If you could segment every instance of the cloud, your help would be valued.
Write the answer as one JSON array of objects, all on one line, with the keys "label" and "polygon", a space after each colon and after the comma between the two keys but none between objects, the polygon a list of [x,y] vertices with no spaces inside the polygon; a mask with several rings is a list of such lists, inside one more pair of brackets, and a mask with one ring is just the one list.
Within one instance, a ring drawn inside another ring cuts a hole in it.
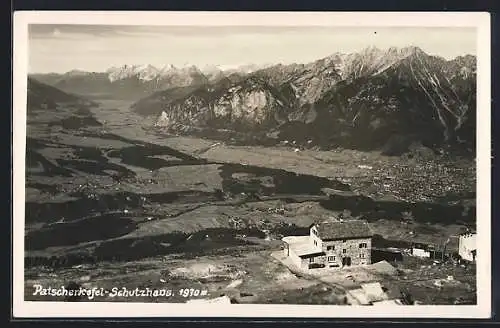
[{"label": "cloud", "polygon": [[55,28],[52,33],[52,36],[58,38],[56,37],[60,37],[62,34],[59,29]]}]

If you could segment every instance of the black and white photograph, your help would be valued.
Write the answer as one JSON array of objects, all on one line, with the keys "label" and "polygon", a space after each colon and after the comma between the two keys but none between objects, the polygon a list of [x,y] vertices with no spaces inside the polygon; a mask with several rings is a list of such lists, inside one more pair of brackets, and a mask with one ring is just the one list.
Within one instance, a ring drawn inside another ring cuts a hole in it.
[{"label": "black and white photograph", "polygon": [[489,315],[490,291],[490,225],[489,170],[490,152],[489,15],[480,13],[442,14],[382,13],[207,13],[39,13],[20,14],[14,35],[14,181],[14,305],[25,306],[40,316],[73,311],[101,316],[116,314],[121,305],[123,316],[142,316],[153,311],[167,315],[226,315],[303,317],[432,315],[473,317]]}]

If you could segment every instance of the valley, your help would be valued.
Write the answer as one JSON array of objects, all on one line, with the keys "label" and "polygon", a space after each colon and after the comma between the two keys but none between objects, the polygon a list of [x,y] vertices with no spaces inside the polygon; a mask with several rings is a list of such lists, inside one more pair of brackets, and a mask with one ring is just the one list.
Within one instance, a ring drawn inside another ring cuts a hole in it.
[{"label": "valley", "polygon": [[[112,90],[113,97],[93,89],[73,88],[74,95],[29,78],[26,171],[25,260],[26,300],[39,299],[31,293],[33,284],[60,286],[73,282],[86,287],[139,286],[180,288],[191,286],[208,289],[211,296],[237,294],[239,302],[257,303],[342,304],[342,295],[335,292],[334,284],[291,272],[270,254],[280,250],[282,236],[306,234],[313,220],[335,216],[366,219],[375,234],[374,247],[393,245],[406,249],[416,242],[442,246],[448,239],[447,250],[457,252],[459,233],[476,228],[475,164],[470,154],[451,151],[441,143],[435,147],[425,140],[415,139],[398,155],[389,154],[381,146],[360,147],[329,141],[329,147],[324,147],[325,139],[312,139],[308,132],[317,129],[318,136],[331,126],[317,126],[332,116],[323,116],[305,130],[294,129],[290,122],[266,126],[263,139],[251,140],[249,136],[260,135],[246,125],[224,125],[220,120],[207,128],[204,121],[187,129],[159,126],[157,117],[165,110],[169,119],[181,118],[176,124],[198,116],[202,107],[211,103],[211,92],[194,95],[209,102],[192,107],[185,104],[192,95],[185,88],[173,106],[162,104],[147,116],[136,109],[144,97],[134,94],[124,97]],[[423,260],[410,267],[399,267],[399,275],[383,278],[385,282],[404,287],[422,302],[449,304],[475,291],[473,267],[430,270],[428,279],[439,279],[449,269],[461,283],[446,299],[438,289],[423,293],[424,287],[407,283],[426,271],[422,267],[433,265]],[[335,103],[334,91],[341,76],[330,72],[336,82],[324,87],[322,94],[309,94],[316,86],[303,90],[305,98]],[[281,80],[299,73],[289,67],[276,74],[271,67],[251,74],[258,76],[271,73]],[[168,299],[148,299],[152,302],[185,302],[181,296]],[[372,69],[376,71],[390,67],[385,61]],[[379,272],[352,272],[374,278]],[[349,131],[358,135],[367,126],[359,126]],[[278,138],[268,137],[278,127]],[[147,96],[157,100],[156,90]],[[269,110],[267,99],[261,110]]]},{"label": "valley", "polygon": [[[441,181],[456,180],[456,174],[473,179],[474,174],[455,162],[433,166],[418,162],[414,165],[404,162],[411,172],[396,168],[404,161],[378,154],[349,151],[334,153],[316,151],[296,152],[286,147],[212,146],[213,140],[160,135],[139,127],[140,120],[131,113],[119,119],[124,110],[108,108],[108,103],[92,109],[96,119],[103,125],[80,127],[77,133],[61,131],[38,135],[30,131],[29,145],[34,144],[32,162],[42,162],[43,172],[32,163],[28,166],[26,210],[26,271],[27,287],[34,282],[66,283],[76,281],[85,285],[123,285],[127,280],[131,286],[160,278],[164,265],[175,259],[212,259],[210,263],[227,263],[227,257],[243,256],[237,267],[264,260],[268,251],[278,247],[280,236],[304,233],[314,218],[335,215],[348,211],[350,215],[363,217],[369,220],[375,232],[387,240],[439,243],[475,224],[474,192],[461,183],[454,197],[438,185],[433,188],[432,200],[426,198],[426,189],[413,201],[401,200],[402,187],[411,182],[421,184],[416,173],[421,165],[426,174],[430,169]],[[410,223],[401,222],[403,212],[412,212],[416,220]],[[376,181],[385,181],[392,184],[387,187],[372,185]],[[362,165],[377,165],[376,169],[359,168]],[[272,293],[269,289],[258,294],[263,297]],[[151,266],[150,271],[142,272],[143,265]],[[261,272],[256,272],[260,279],[267,277]],[[296,286],[311,284],[306,280]],[[126,270],[118,276],[116,270]],[[256,278],[246,275],[254,283]],[[184,282],[192,286],[192,279]],[[105,269],[112,264],[113,270]]]}]

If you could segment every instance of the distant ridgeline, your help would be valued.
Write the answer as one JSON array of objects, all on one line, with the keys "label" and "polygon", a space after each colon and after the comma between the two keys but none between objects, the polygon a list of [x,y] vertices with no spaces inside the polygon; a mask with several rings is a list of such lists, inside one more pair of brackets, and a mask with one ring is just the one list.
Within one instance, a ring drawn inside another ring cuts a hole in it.
[{"label": "distant ridgeline", "polygon": [[410,151],[419,153],[456,151],[473,156],[475,152],[476,107],[476,56],[468,55],[449,60],[427,54],[417,47],[380,49],[369,47],[358,53],[332,55],[307,64],[276,65],[260,68],[224,71],[216,67],[201,69],[194,66],[179,68],[169,66],[159,69],[150,66],[125,66],[100,73],[91,73],[75,71],[64,74],[39,74],[32,77],[63,90],[79,94],[105,93],[110,97],[131,99],[135,101],[131,108],[141,115],[153,115],[160,117],[159,128],[180,133],[218,135],[212,131],[231,131],[243,141],[271,139],[275,142],[295,141],[296,146],[308,147],[333,148],[339,147],[366,150],[381,150],[389,155],[398,155]]}]

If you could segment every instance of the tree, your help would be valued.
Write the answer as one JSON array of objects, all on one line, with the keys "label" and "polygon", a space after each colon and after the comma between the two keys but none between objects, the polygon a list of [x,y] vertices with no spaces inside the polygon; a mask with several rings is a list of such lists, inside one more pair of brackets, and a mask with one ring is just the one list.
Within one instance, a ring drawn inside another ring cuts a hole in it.
[{"label": "tree", "polygon": [[342,213],[339,214],[340,219],[348,219],[352,218],[352,215],[350,210],[346,209],[344,209]]},{"label": "tree", "polygon": [[216,199],[221,201],[224,200],[224,194],[222,190],[220,189],[215,189],[214,194],[214,195],[216,198]]},{"label": "tree", "polygon": [[402,303],[405,305],[412,305],[414,304],[414,300],[412,296],[409,292],[410,291],[406,290],[401,292],[402,296]]},{"label": "tree", "polygon": [[402,214],[402,218],[404,222],[409,223],[414,222],[415,220],[415,219],[412,212],[410,211],[406,211],[401,213]]}]

